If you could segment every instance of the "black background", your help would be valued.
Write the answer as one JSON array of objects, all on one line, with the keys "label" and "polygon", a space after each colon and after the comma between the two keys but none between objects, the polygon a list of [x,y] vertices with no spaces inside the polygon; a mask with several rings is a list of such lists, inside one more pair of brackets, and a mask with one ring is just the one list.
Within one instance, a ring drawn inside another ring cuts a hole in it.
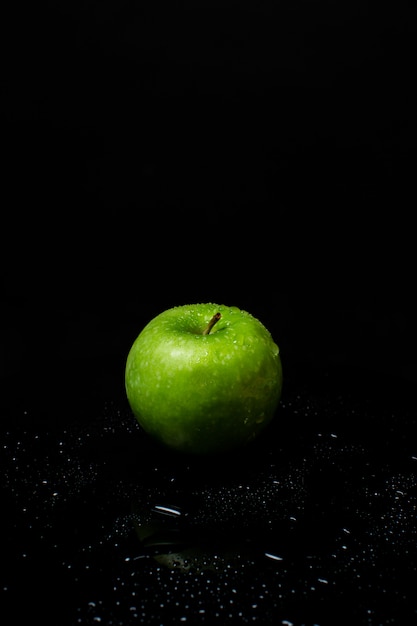
[{"label": "black background", "polygon": [[104,2],[54,2],[3,9],[2,140],[3,165],[2,290],[4,320],[0,328],[3,342],[2,375],[22,382],[28,368],[53,370],[55,359],[106,357],[121,368],[130,344],[145,322],[166,307],[197,301],[212,301],[241,306],[262,319],[280,344],[284,361],[316,366],[357,368],[416,381],[413,341],[415,114],[413,67],[416,10],[401,3],[388,7],[361,2],[223,3],[170,5],[111,0]]},{"label": "black background", "polygon": [[[415,440],[413,435],[416,370],[414,248],[416,111],[414,49],[417,9],[404,3],[336,2],[155,2],[64,0],[2,7],[1,130],[2,180],[0,372],[1,376],[2,501],[5,511],[3,591],[12,610],[7,623],[21,623],[20,614],[40,615],[44,623],[95,623],[97,615],[109,623],[130,623],[131,590],[143,599],[142,621],[181,619],[183,606],[228,602],[232,596],[236,623],[251,619],[324,624],[328,608],[334,623],[392,624],[404,609],[408,620],[415,618]],[[241,306],[262,320],[280,346],[284,375],[281,417],[250,454],[235,457],[232,464],[192,464],[160,452],[136,427],[126,402],[123,377],[127,350],[145,323],[168,306],[205,301]],[[131,513],[132,498],[145,520],[154,503],[187,502],[192,491],[189,520],[199,532],[213,531],[207,510],[228,533],[241,504],[244,485],[241,548],[257,545],[260,566],[241,578],[239,570],[219,577],[220,598],[206,591],[204,576],[190,583],[147,562],[142,570],[124,557],[141,552],[137,538],[103,539],[107,527],[117,534],[119,516]],[[271,546],[285,555],[282,572],[263,558]],[[294,528],[285,517],[299,496],[302,501]],[[167,590],[165,614],[157,615],[161,588]],[[230,589],[243,581],[243,594],[235,597]]]}]

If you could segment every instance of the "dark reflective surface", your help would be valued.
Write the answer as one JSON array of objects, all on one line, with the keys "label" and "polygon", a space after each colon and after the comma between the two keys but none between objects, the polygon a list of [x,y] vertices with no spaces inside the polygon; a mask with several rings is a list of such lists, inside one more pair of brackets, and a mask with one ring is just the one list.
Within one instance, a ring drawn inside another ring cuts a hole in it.
[{"label": "dark reflective surface", "polygon": [[[356,388],[346,392],[346,384],[324,372],[311,380],[299,378],[295,387],[290,379],[276,419],[259,442],[239,453],[216,459],[185,458],[159,448],[141,431],[123,401],[103,396],[85,417],[45,413],[42,426],[38,407],[9,416],[8,426],[2,430],[2,504],[3,516],[2,597],[16,618],[40,615],[43,622],[73,626],[77,624],[210,623],[217,617],[224,623],[326,624],[348,619],[355,624],[390,624],[411,621],[416,617],[415,586],[417,579],[416,525],[417,489],[417,445],[413,436],[414,416],[404,382],[383,399],[379,382],[359,379]],[[402,394],[395,409],[395,394]]]}]

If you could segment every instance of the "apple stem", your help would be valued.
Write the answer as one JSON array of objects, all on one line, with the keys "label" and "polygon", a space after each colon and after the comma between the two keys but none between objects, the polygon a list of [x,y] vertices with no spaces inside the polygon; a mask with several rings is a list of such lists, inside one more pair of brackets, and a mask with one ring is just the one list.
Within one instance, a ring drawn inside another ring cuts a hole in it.
[{"label": "apple stem", "polygon": [[218,321],[221,317],[221,313],[219,312],[217,312],[211,319],[208,324],[206,328],[204,330],[202,334],[204,335],[208,335],[212,329],[213,327]]}]

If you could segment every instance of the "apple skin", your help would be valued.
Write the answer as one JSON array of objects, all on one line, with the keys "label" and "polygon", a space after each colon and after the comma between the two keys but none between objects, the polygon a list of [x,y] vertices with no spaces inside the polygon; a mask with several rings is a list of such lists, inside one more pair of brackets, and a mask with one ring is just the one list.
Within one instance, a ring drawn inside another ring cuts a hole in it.
[{"label": "apple skin", "polygon": [[[249,313],[236,307],[207,303],[201,303],[174,307],[159,314],[146,325],[133,343],[127,357],[125,371],[125,387],[128,401],[134,415],[144,430],[159,442],[172,449],[182,452],[196,454],[209,454],[221,452],[249,444],[273,419],[281,397],[282,387],[282,368],[279,350],[270,333],[260,321]],[[222,315],[207,335],[202,333],[217,312]]]}]

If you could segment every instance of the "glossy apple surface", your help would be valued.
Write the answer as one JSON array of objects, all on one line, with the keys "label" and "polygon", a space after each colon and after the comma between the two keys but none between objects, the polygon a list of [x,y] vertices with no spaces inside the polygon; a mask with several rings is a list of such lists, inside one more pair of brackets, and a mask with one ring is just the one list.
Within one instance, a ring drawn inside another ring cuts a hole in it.
[{"label": "glossy apple surface", "polygon": [[281,398],[282,384],[282,369],[279,349],[271,334],[259,320],[244,310],[224,305],[205,303],[173,307],[159,314],[144,327],[132,345],[127,358],[125,372],[125,385],[128,402],[139,423],[147,433],[163,444],[178,451],[198,454],[215,453],[245,445],[254,439],[273,418]]}]

